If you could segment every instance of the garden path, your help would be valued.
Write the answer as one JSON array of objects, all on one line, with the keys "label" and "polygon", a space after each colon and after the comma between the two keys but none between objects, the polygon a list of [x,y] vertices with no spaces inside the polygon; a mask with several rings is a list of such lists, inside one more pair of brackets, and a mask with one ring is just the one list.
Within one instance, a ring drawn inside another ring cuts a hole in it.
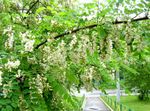
[{"label": "garden path", "polygon": [[101,94],[102,95],[101,91],[95,90],[94,90],[91,92],[87,92],[84,90],[80,92],[85,95],[85,102],[83,106],[83,111],[110,111],[109,107],[108,109],[107,107],[102,101],[100,98]]},{"label": "garden path", "polygon": [[101,101],[99,97],[97,97],[93,96],[93,98],[91,95],[90,97],[86,97],[86,103],[84,108],[83,111],[110,111],[110,109],[106,107],[104,103]]}]

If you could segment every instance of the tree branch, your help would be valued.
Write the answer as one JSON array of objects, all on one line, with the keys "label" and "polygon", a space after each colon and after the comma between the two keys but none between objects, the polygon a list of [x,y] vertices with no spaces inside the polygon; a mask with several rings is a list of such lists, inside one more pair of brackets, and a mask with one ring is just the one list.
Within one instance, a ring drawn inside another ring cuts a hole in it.
[{"label": "tree branch", "polygon": [[[89,25],[84,27],[79,28],[69,31],[65,32],[54,37],[54,39],[57,39],[63,37],[63,36],[78,32],[79,31],[85,29],[90,29],[98,26],[100,24],[91,24],[93,25]],[[131,22],[133,22],[145,20],[149,20],[148,16],[144,16],[146,17],[136,18],[138,19],[132,19]],[[112,24],[120,24],[124,23],[125,24],[129,22],[127,21],[114,21],[116,22],[112,22]],[[46,40],[42,42],[35,47],[35,49],[37,49],[41,46],[48,42],[47,40]]]},{"label": "tree branch", "polygon": [[33,3],[33,4],[28,10],[26,13],[27,14],[29,14],[31,10],[39,1],[40,0],[37,0],[37,1]]}]

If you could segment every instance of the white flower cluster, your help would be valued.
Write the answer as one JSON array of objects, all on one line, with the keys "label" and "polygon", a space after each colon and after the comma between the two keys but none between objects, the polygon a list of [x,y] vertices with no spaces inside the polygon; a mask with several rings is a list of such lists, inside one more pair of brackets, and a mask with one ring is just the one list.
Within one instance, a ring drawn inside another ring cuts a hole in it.
[{"label": "white flower cluster", "polygon": [[65,42],[63,41],[61,42],[60,42],[56,48],[52,48],[48,46],[45,46],[43,50],[44,54],[43,52],[44,55],[43,60],[44,62],[48,62],[50,64],[58,64],[64,67],[66,66],[66,53]]},{"label": "white flower cluster", "polygon": [[89,68],[89,72],[87,73],[90,80],[92,80],[93,76],[94,69],[95,68],[91,67]]},{"label": "white flower cluster", "polygon": [[5,30],[4,28],[3,34],[7,34],[7,33],[12,31],[12,26],[10,24]]},{"label": "white flower cluster", "polygon": [[10,89],[12,85],[12,81],[10,81],[6,84],[3,84],[3,90],[2,90],[5,98],[6,96],[7,98],[7,94],[12,91],[10,90],[12,89]]},{"label": "white flower cluster", "polygon": [[85,69],[85,76],[84,74],[85,78],[85,79],[90,80],[92,80],[93,76],[95,72],[94,67],[90,67],[90,68]]},{"label": "white flower cluster", "polygon": [[42,94],[44,86],[43,86],[42,82],[42,78],[38,73],[35,83],[36,81],[37,89],[38,90],[40,94]]},{"label": "white flower cluster", "polygon": [[21,77],[22,74],[20,69],[19,69],[16,74],[17,79],[18,78]]},{"label": "white flower cluster", "polygon": [[100,63],[103,68],[106,68],[106,64],[105,66],[104,62],[100,62]]},{"label": "white flower cluster", "polygon": [[128,51],[127,46],[126,44],[124,51],[124,59],[125,57],[124,61],[126,65],[128,62],[127,58],[128,60]]},{"label": "white flower cluster", "polygon": [[2,84],[2,76],[3,72],[1,70],[0,72],[0,87]]},{"label": "white flower cluster", "polygon": [[5,30],[4,28],[3,34],[5,34],[9,37],[8,38],[5,43],[5,47],[9,49],[13,47],[14,37],[14,33],[12,29],[12,26],[8,26]]},{"label": "white flower cluster", "polygon": [[112,41],[109,37],[107,40],[108,46],[107,51],[108,55],[107,53],[107,59],[110,60],[112,55],[112,50],[113,46],[112,45]]},{"label": "white flower cluster", "polygon": [[85,69],[85,73],[86,74],[82,75],[82,79],[86,89],[88,90],[92,90],[92,79],[94,78],[95,72],[94,67],[89,67]]},{"label": "white flower cluster", "polygon": [[[85,9],[85,12],[90,14],[88,15],[90,16],[82,16],[81,18],[84,20],[88,20],[89,21],[96,17],[97,13],[97,12],[98,11],[94,10],[91,12],[88,11],[88,9]],[[82,13],[82,11],[81,11],[78,13]]]},{"label": "white flower cluster", "polygon": [[29,40],[29,41],[25,43],[25,51],[32,52],[34,47],[33,47],[35,40]]},{"label": "white flower cluster", "polygon": [[70,49],[74,48],[73,47],[77,42],[77,38],[75,34],[73,34],[72,38],[73,36],[73,38],[70,44]]},{"label": "white flower cluster", "polygon": [[[70,55],[71,60],[75,62],[75,63],[79,63],[81,60],[82,58],[83,62],[86,58],[86,54],[87,56],[86,51],[89,50],[91,54],[92,53],[94,52],[94,44],[93,46],[92,41],[89,40],[89,35],[85,35],[84,33],[84,35],[81,33],[79,33],[80,39],[78,39],[78,40],[74,38],[71,42],[69,48],[71,49],[69,53],[70,53],[71,57]],[[77,47],[74,47],[70,48],[72,44],[73,44],[77,43],[78,41]],[[86,32],[88,31],[87,29]]]},{"label": "white flower cluster", "polygon": [[[30,32],[26,31],[28,32],[22,33],[20,33],[20,35],[22,39],[22,43],[24,44],[25,50],[25,51],[30,52],[32,52],[34,48],[33,46],[35,42],[34,38],[35,37],[31,35]],[[30,39],[29,40],[29,38],[30,38]]]},{"label": "white flower cluster", "polygon": [[57,21],[55,20],[51,20],[51,24],[54,25],[58,24],[57,23]]},{"label": "white flower cluster", "polygon": [[6,68],[10,71],[13,69],[19,68],[17,67],[20,65],[20,61],[18,60],[15,61],[9,61],[5,64],[5,68]]},{"label": "white flower cluster", "polygon": [[78,51],[81,53],[81,57],[85,57],[86,55],[86,48],[87,50],[90,46],[89,45],[89,36],[88,35],[84,35],[82,36],[81,37],[81,41],[79,41]]}]

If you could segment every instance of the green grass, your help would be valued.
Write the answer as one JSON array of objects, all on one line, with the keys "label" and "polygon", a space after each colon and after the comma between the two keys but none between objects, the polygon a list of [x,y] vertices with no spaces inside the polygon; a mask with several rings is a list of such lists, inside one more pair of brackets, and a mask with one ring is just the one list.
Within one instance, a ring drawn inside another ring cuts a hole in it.
[{"label": "green grass", "polygon": [[83,101],[84,98],[80,97],[76,98],[78,99],[78,103],[80,108],[82,107]]},{"label": "green grass", "polygon": [[[140,101],[137,96],[122,96],[121,99],[121,103],[129,107],[135,111],[150,111],[150,100],[146,101]],[[115,100],[115,97],[114,96],[110,98],[114,99],[112,100]]]},{"label": "green grass", "polygon": [[75,98],[78,105],[79,109],[76,110],[79,111],[80,111],[84,100],[84,96],[82,97],[74,97],[74,100]]}]

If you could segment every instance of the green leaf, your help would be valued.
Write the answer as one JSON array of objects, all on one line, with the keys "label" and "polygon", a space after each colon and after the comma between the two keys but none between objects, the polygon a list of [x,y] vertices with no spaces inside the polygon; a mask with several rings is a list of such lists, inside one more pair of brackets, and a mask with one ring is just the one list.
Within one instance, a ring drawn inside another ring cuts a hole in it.
[{"label": "green leaf", "polygon": [[100,62],[99,55],[97,51],[94,51],[93,55],[92,53],[91,55],[89,50],[87,50],[87,57],[86,61],[87,59],[87,64],[95,65],[95,66],[99,67],[100,66]]},{"label": "green leaf", "polygon": [[8,111],[4,108],[2,108],[2,111]]},{"label": "green leaf", "polygon": [[121,3],[125,0],[118,0],[119,3]]},{"label": "green leaf", "polygon": [[143,8],[144,8],[144,5],[140,3],[139,2],[138,7]]},{"label": "green leaf", "polygon": [[42,12],[42,11],[46,9],[45,7],[41,7],[37,9],[36,12],[37,14]]},{"label": "green leaf", "polygon": [[18,104],[13,102],[10,104],[15,108],[17,108]]},{"label": "green leaf", "polygon": [[8,105],[6,107],[6,111],[13,111],[12,107]]},{"label": "green leaf", "polygon": [[128,71],[134,74],[137,74],[138,73],[135,69],[131,68],[130,67],[126,65],[121,63],[121,66]]},{"label": "green leaf", "polygon": [[3,105],[7,105],[12,102],[8,99],[0,99],[0,104]]},{"label": "green leaf", "polygon": [[101,26],[99,28],[98,26],[98,31],[99,35],[101,38],[105,38],[107,35],[107,33],[105,29]]}]

